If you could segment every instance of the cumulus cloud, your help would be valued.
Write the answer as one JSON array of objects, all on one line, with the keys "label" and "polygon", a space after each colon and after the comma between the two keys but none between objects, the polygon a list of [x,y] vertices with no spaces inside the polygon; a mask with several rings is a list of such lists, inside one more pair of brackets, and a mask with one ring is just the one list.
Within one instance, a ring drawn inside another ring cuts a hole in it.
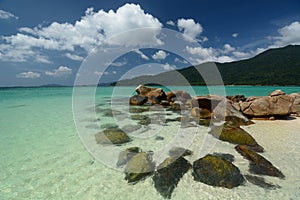
[{"label": "cumulus cloud", "polygon": [[224,53],[228,53],[234,51],[235,49],[235,47],[233,47],[229,44],[225,44],[224,47]]},{"label": "cumulus cloud", "polygon": [[166,71],[175,70],[176,68],[176,66],[175,65],[171,65],[168,63],[166,63],[162,65],[162,68]]},{"label": "cumulus cloud", "polygon": [[[0,47],[0,55],[7,60],[21,62],[25,60],[32,60],[35,56],[35,54],[28,54],[28,51],[36,51],[36,49],[56,50],[73,52],[78,47],[83,49],[88,53],[94,48],[106,41],[112,44],[118,43],[120,45],[132,45],[155,44],[159,45],[163,43],[156,37],[160,32],[162,25],[158,20],[150,14],[144,12],[139,5],[133,4],[126,4],[116,10],[117,11],[110,10],[107,12],[103,10],[95,11],[91,8],[87,9],[84,16],[73,24],[69,23],[62,23],[54,22],[48,26],[38,26],[33,28],[25,27],[19,29],[19,33],[15,35],[1,37],[2,43]],[[146,27],[152,27],[151,31],[141,29],[140,34],[133,35],[129,33],[115,38],[115,40],[106,40],[113,36],[134,29],[143,28]],[[70,53],[67,57],[72,58],[79,59],[78,57],[70,56]]]},{"label": "cumulus cloud", "polygon": [[154,59],[157,60],[162,60],[166,58],[169,54],[162,50],[157,51],[154,55],[152,55],[153,60]]},{"label": "cumulus cloud", "polygon": [[291,44],[295,45],[299,45],[300,43],[300,23],[297,21],[296,21],[292,23],[279,29],[278,32],[281,35],[277,37],[272,38],[276,41],[275,42],[274,46],[276,47],[283,46]]},{"label": "cumulus cloud", "polygon": [[167,25],[174,26],[176,25],[174,21],[170,20],[166,22]]},{"label": "cumulus cloud", "polygon": [[238,33],[233,33],[232,36],[233,38],[237,38],[238,37]]},{"label": "cumulus cloud", "polygon": [[114,62],[109,65],[119,67],[126,65],[128,63],[125,61],[121,62]]},{"label": "cumulus cloud", "polygon": [[138,49],[136,49],[133,51],[139,55],[139,56],[145,60],[149,60],[149,57],[144,54],[143,52]]},{"label": "cumulus cloud", "polygon": [[184,37],[186,41],[192,42],[196,41],[198,36],[203,32],[203,28],[202,28],[201,24],[197,23],[192,19],[178,19],[177,24],[178,27],[180,31],[182,31],[185,37]]},{"label": "cumulus cloud", "polygon": [[41,74],[36,72],[28,71],[29,72],[24,72],[17,74],[17,77],[20,78],[30,78],[31,79],[38,78],[42,75]]},{"label": "cumulus cloud", "polygon": [[230,62],[234,60],[233,58],[227,55],[222,55],[222,50],[218,49],[215,49],[211,47],[207,48],[201,47],[192,47],[186,46],[186,51],[192,55],[195,56],[190,59],[194,61],[194,63],[198,63],[198,64],[206,62],[219,62],[223,63],[226,62]]},{"label": "cumulus cloud", "polygon": [[0,19],[5,19],[5,20],[13,18],[14,19],[18,19],[20,18],[11,13],[7,11],[1,10],[0,8]]},{"label": "cumulus cloud", "polygon": [[49,76],[56,77],[68,76],[68,75],[72,74],[72,69],[65,66],[59,66],[58,68],[53,70],[54,71],[46,71],[45,74]]},{"label": "cumulus cloud", "polygon": [[68,53],[67,53],[64,55],[70,59],[77,61],[82,61],[84,58],[80,56],[74,54]]}]

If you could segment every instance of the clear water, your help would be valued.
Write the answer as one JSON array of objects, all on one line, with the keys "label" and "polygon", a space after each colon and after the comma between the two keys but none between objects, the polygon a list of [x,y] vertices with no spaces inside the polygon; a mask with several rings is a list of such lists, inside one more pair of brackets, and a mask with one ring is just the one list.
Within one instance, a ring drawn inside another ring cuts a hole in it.
[{"label": "clear water", "polygon": [[[120,171],[108,167],[91,156],[80,140],[77,130],[81,130],[80,126],[84,126],[82,130],[87,130],[87,134],[92,135],[98,131],[95,123],[99,125],[114,122],[113,118],[105,117],[98,113],[90,118],[89,113],[93,113],[94,105],[84,104],[86,112],[81,115],[82,122],[75,127],[72,100],[73,88],[14,88],[0,90],[0,199],[102,199],[106,200],[113,199],[162,199],[153,186],[151,177],[135,185],[129,185],[124,179],[124,174]],[[172,199],[181,199],[185,198],[196,199],[300,199],[300,179],[299,168],[300,164],[299,147],[300,140],[299,133],[299,122],[278,122],[274,121],[266,129],[265,122],[259,122],[253,127],[245,127],[266,150],[265,156],[276,166],[280,168],[286,176],[285,180],[269,177],[264,177],[268,181],[280,185],[282,189],[272,190],[267,190],[248,183],[243,186],[232,189],[217,188],[202,184],[194,181],[190,171],[184,176],[173,193]],[[178,130],[178,123],[174,122],[163,128],[159,125],[153,125],[145,138],[138,135],[137,139],[121,148],[138,145],[146,150],[158,150],[165,147],[175,136]],[[281,89],[287,93],[300,92],[300,87],[282,87],[226,86],[226,95],[241,94],[248,96],[259,96],[266,95],[276,89]],[[218,141],[211,151],[216,152],[230,153],[236,157],[235,163],[243,173],[247,173],[248,163],[236,153],[232,145]],[[98,88],[95,97],[95,105],[103,109],[110,108],[110,96],[115,93],[111,87]],[[195,149],[201,144],[204,139],[207,128],[197,128],[197,133],[190,148]],[[193,87],[193,93],[199,95],[208,94],[207,87]],[[114,105],[113,109],[122,110],[123,105],[121,101]],[[83,99],[86,91],[94,90],[94,88],[80,88]],[[122,115],[121,125],[127,125],[127,115]],[[134,87],[120,89],[125,92],[134,92]],[[185,129],[184,136],[188,138],[192,129]],[[164,137],[163,141],[154,140],[157,135]],[[182,87],[169,87],[168,89],[191,89]],[[274,134],[278,130],[284,130],[278,135]],[[100,151],[109,157],[111,153]],[[197,153],[195,157],[189,158],[191,162],[196,159]]]}]

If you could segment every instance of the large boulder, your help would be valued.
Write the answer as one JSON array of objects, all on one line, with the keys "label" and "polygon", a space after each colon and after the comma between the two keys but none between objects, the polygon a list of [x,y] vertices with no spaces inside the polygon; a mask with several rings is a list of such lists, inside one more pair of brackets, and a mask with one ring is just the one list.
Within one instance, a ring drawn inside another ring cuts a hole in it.
[{"label": "large boulder", "polygon": [[179,158],[175,156],[176,157],[170,157],[166,159],[157,167],[157,171],[154,174],[153,179],[154,185],[157,191],[165,198],[171,199],[172,193],[176,187],[178,183],[185,173],[191,168],[191,164],[184,158],[183,157],[179,157]]},{"label": "large boulder", "polygon": [[249,121],[247,117],[245,116],[233,106],[231,101],[224,97],[219,96],[215,95],[208,95],[206,96],[197,96],[192,99],[192,106],[191,115],[194,117],[201,117],[201,115],[200,111],[206,111],[207,115],[203,115],[208,117],[209,115],[208,111],[210,111],[214,117],[214,119],[217,119],[223,121],[234,121],[234,123],[236,123],[240,125],[248,125]]},{"label": "large boulder", "polygon": [[129,101],[130,103],[130,105],[141,105],[145,104],[148,100],[149,99],[145,96],[139,95],[135,95],[131,97]]},{"label": "large boulder", "polygon": [[246,97],[243,95],[236,95],[232,96],[227,96],[226,98],[235,103],[243,102],[246,101]]},{"label": "large boulder", "polygon": [[159,104],[162,100],[166,100],[166,95],[162,88],[153,88],[142,85],[140,85],[136,88],[136,92],[140,95],[145,96],[148,98],[149,103],[154,104]]},{"label": "large boulder", "polygon": [[268,117],[285,116],[289,116],[291,112],[294,101],[295,98],[291,96],[287,95],[276,95],[274,96],[269,96],[259,97],[249,99],[248,98],[246,102],[241,102],[241,109],[244,114],[250,117]]},{"label": "large boulder", "polygon": [[279,89],[280,90],[276,90],[270,93],[268,96],[274,97],[275,96],[285,95],[287,93],[285,93]]},{"label": "large boulder", "polygon": [[152,160],[150,153],[142,152],[135,154],[127,163],[125,170],[125,180],[127,180],[129,184],[130,183],[134,184],[144,179],[153,173],[154,169],[155,169],[155,165]]},{"label": "large boulder", "polygon": [[285,177],[281,171],[274,166],[273,166],[271,162],[270,162],[265,158],[249,148],[248,146],[244,145],[239,145],[235,147],[235,148],[241,155],[250,161],[250,172],[255,174],[262,175],[267,175],[276,177],[283,178]]},{"label": "large boulder", "polygon": [[213,155],[209,154],[204,157],[197,160],[193,163],[193,171],[192,175],[194,176],[194,180],[197,181],[210,185],[215,186],[223,187],[231,189],[231,188],[236,187],[240,185],[245,181],[238,168],[230,162],[222,157],[217,155]]},{"label": "large boulder", "polygon": [[288,95],[292,97],[295,99],[293,105],[291,109],[291,113],[296,114],[299,118],[300,114],[300,93],[295,93]]},{"label": "large boulder", "polygon": [[130,137],[122,130],[116,127],[112,127],[114,128],[110,128],[106,129],[103,131],[96,134],[95,135],[95,139],[98,144],[114,144],[118,145],[126,143],[132,141]]},{"label": "large boulder", "polygon": [[246,145],[250,147],[251,149],[256,151],[259,152],[263,152],[264,150],[256,141],[250,134],[241,128],[240,127],[236,127],[225,125],[224,127],[222,126],[214,126],[212,127],[210,132],[209,133],[220,140],[229,142],[229,143]]}]

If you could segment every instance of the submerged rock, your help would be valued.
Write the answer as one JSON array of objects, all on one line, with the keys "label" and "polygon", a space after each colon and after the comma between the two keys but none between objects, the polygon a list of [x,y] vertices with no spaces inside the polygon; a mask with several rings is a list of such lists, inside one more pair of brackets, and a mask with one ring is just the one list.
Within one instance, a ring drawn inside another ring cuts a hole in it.
[{"label": "submerged rock", "polygon": [[127,149],[121,152],[120,152],[118,160],[116,165],[118,166],[116,167],[119,167],[126,164],[132,157],[138,153],[140,153],[142,150],[138,147],[130,147],[132,148],[127,148]]},{"label": "submerged rock", "polygon": [[185,159],[182,157],[170,157],[166,159],[157,167],[157,171],[155,172],[153,177],[154,185],[157,191],[165,198],[171,199],[172,193],[176,187],[178,183],[185,173],[191,168],[191,164]]},{"label": "submerged rock", "polygon": [[209,133],[220,140],[229,142],[234,144],[238,144],[247,145],[251,147],[254,150],[259,152],[263,152],[264,151],[263,147],[261,147],[251,135],[241,128],[239,127],[233,127],[224,125],[226,126],[222,127],[224,126],[216,126],[212,127],[210,132]]},{"label": "submerged rock", "polygon": [[253,184],[263,188],[266,189],[277,189],[282,188],[278,185],[275,185],[271,183],[266,182],[264,178],[262,177],[255,176],[251,175],[244,175],[244,176],[247,180],[248,181]]},{"label": "submerged rock", "polygon": [[130,105],[141,105],[145,104],[148,100],[149,99],[145,96],[139,95],[135,95],[131,97],[129,101]]},{"label": "submerged rock", "polygon": [[155,168],[155,164],[153,163],[152,158],[150,154],[145,152],[141,152],[136,154],[127,162],[127,164],[125,170],[125,180],[127,180],[129,184],[130,183],[134,184],[144,179],[152,174]]},{"label": "submerged rock", "polygon": [[209,154],[204,157],[197,160],[193,163],[193,171],[192,175],[194,176],[194,181],[199,181],[206,184],[214,186],[223,187],[231,189],[231,188],[236,187],[240,185],[245,181],[238,168],[230,162],[222,157],[221,156],[213,155]]},{"label": "submerged rock", "polygon": [[122,130],[125,131],[126,133],[130,133],[135,131],[141,128],[143,126],[140,125],[128,124],[124,126],[123,125]]},{"label": "submerged rock", "polygon": [[118,128],[109,128],[111,129],[106,129],[103,131],[96,134],[95,133],[95,138],[98,144],[116,144],[118,145],[126,143],[131,141],[131,138],[127,136],[127,135],[125,132]]},{"label": "submerged rock", "polygon": [[274,176],[275,177],[283,178],[285,177],[282,172],[278,169],[270,162],[265,158],[252,150],[247,146],[245,145],[239,145],[235,147],[235,148],[241,155],[250,161],[250,172],[255,174],[262,175]]},{"label": "submerged rock", "polygon": [[190,150],[180,147],[173,147],[168,151],[170,152],[168,152],[170,156],[174,157],[178,156],[177,157],[183,156],[181,157],[188,156],[189,156],[193,154],[194,153]]}]

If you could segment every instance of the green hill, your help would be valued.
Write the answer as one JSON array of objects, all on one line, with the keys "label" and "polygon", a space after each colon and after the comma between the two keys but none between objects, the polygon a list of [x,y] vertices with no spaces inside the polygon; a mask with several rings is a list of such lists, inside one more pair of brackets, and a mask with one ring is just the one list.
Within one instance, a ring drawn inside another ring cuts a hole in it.
[{"label": "green hill", "polygon": [[[300,45],[290,45],[282,48],[270,49],[252,58],[244,60],[227,63],[215,63],[222,77],[224,84],[229,85],[300,85]],[[193,66],[173,71],[166,72],[152,76],[142,76],[127,80],[119,81],[117,85],[133,85],[154,83],[158,83],[162,85],[206,85],[197,69],[208,67],[213,63],[205,63],[197,66]]]}]

